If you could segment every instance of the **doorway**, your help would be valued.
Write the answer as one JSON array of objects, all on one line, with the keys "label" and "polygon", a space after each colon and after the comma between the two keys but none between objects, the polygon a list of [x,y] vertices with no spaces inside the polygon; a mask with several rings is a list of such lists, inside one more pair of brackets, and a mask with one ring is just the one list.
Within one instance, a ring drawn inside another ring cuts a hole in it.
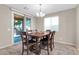
[{"label": "doorway", "polygon": [[15,44],[20,42],[21,40],[20,32],[23,31],[24,31],[24,16],[16,14],[14,14],[14,38],[13,43]]}]

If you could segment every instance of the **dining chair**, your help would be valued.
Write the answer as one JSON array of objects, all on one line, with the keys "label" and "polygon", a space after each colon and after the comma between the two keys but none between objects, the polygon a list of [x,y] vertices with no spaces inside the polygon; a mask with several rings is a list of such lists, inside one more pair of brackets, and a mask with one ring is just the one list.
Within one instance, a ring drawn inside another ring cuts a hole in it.
[{"label": "dining chair", "polygon": [[47,54],[49,55],[49,50],[50,44],[49,46],[50,40],[50,34],[46,36],[48,36],[48,39],[44,38],[40,40],[40,45],[41,49],[47,50]]},{"label": "dining chair", "polygon": [[[47,50],[48,56],[49,54],[49,48],[52,52],[53,47],[52,49],[52,43],[54,47],[54,37],[55,31],[52,32],[50,32],[48,36],[47,34],[47,38],[45,38],[41,39],[40,43],[41,47],[43,46],[43,48],[40,48],[46,50]],[[47,47],[47,49],[44,48]]]},{"label": "dining chair", "polygon": [[28,30],[27,32],[32,32],[32,30]]},{"label": "dining chair", "polygon": [[[47,30],[45,31],[51,33],[51,30]],[[47,39],[48,39],[48,36],[44,37]]]},{"label": "dining chair", "polygon": [[[35,44],[35,41],[31,40],[30,41],[26,32],[21,32],[22,44],[22,56],[24,53],[24,51],[27,51],[27,56],[29,53],[29,49],[31,45]],[[27,47],[27,49],[24,48]]]},{"label": "dining chair", "polygon": [[[29,36],[30,40],[32,39],[32,40],[36,41],[36,38],[34,37]],[[28,30],[27,33],[31,32],[30,33],[35,32],[32,30]],[[37,30],[34,31],[37,32]]]},{"label": "dining chair", "polygon": [[46,30],[46,32],[51,32],[51,30]]},{"label": "dining chair", "polygon": [[[48,39],[48,38],[47,34],[46,36],[44,36],[42,40],[44,41],[41,43],[45,44]],[[46,33],[47,31],[50,35],[51,31],[52,30],[46,30]]]}]

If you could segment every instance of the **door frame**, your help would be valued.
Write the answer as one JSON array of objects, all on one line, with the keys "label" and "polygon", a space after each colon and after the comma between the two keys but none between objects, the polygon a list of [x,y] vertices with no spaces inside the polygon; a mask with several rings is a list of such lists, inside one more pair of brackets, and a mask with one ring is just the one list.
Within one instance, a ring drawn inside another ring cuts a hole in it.
[{"label": "door frame", "polygon": [[[11,21],[12,25],[12,44],[16,44],[14,42],[14,14],[17,14],[25,17],[24,14],[20,13],[16,11],[12,11],[12,23]],[[24,19],[23,21],[23,28],[24,26]]]}]

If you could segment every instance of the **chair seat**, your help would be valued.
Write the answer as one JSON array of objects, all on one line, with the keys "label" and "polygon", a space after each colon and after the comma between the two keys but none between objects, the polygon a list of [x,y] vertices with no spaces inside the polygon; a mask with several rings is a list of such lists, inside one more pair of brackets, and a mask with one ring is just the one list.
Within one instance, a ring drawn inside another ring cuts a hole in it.
[{"label": "chair seat", "polygon": [[47,38],[46,38],[44,38],[40,40],[41,44],[45,46],[46,44],[47,46],[48,40]]},{"label": "chair seat", "polygon": [[[28,43],[31,44],[35,43],[37,41],[31,40],[29,40]],[[26,44],[27,46],[27,42],[23,42],[25,46]]]},{"label": "chair seat", "polygon": [[35,43],[37,41],[31,40],[29,40],[29,43]]},{"label": "chair seat", "polygon": [[44,38],[39,41],[48,41],[48,39],[46,38]]}]

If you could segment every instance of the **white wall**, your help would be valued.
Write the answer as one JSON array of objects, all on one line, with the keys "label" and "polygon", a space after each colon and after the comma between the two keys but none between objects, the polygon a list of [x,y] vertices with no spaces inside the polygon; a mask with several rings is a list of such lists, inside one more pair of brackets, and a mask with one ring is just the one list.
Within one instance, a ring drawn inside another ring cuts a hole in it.
[{"label": "white wall", "polygon": [[[71,10],[67,10],[55,13],[50,14],[45,16],[45,17],[58,16],[59,16],[59,32],[56,33],[55,40],[56,42],[60,42],[66,44],[75,45],[76,43],[76,9],[69,9]],[[39,17],[37,20],[37,28],[39,28],[39,30],[40,30],[44,29],[44,25],[43,27],[44,23],[43,20],[44,22],[43,18],[42,21]],[[38,25],[38,23],[39,23],[39,24]]]},{"label": "white wall", "polygon": [[12,45],[12,39],[11,41],[12,37],[11,24],[11,19],[12,21],[11,15],[11,11],[9,10],[10,9],[2,5],[0,5],[0,48],[2,48]]}]

